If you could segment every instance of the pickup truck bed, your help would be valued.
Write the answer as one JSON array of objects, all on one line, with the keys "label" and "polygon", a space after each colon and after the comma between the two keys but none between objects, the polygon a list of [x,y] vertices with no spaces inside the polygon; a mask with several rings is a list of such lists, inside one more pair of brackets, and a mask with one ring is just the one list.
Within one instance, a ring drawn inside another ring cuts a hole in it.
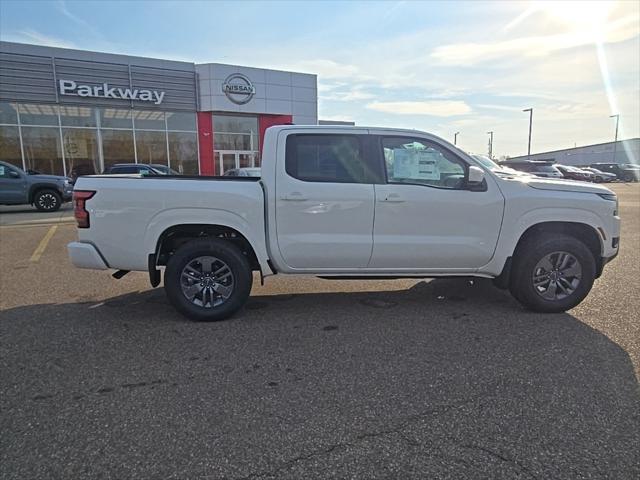
[{"label": "pickup truck bed", "polygon": [[128,270],[148,270],[148,254],[156,251],[163,232],[181,225],[200,225],[207,217],[224,219],[225,224],[239,231],[259,244],[264,245],[264,240],[258,241],[264,234],[264,195],[258,178],[247,177],[125,176],[98,175],[81,178],[78,189],[98,192],[87,205],[91,220],[91,228],[78,230],[79,241],[93,243],[99,238],[100,262],[94,267]]}]

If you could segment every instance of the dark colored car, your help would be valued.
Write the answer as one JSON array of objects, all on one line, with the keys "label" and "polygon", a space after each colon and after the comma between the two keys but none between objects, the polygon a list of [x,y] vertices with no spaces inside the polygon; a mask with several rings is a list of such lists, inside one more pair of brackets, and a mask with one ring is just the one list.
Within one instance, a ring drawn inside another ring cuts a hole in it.
[{"label": "dark colored car", "polygon": [[103,174],[137,174],[153,176],[154,175],[165,175],[150,165],[146,164],[126,163],[122,163],[120,164],[115,164],[108,167],[104,170]]},{"label": "dark colored car", "polygon": [[501,162],[501,165],[505,166],[540,177],[555,178],[563,178],[563,174],[551,163],[547,161],[529,161],[525,160],[517,161],[510,161]]},{"label": "dark colored car", "polygon": [[627,182],[636,182],[640,181],[640,165],[632,164],[604,163],[592,163],[590,166],[606,173],[611,173],[616,175],[618,179]]},{"label": "dark colored car", "polygon": [[615,181],[617,178],[616,174],[603,172],[595,168],[589,167],[584,167],[581,169],[591,172],[594,176],[594,181],[597,183],[602,183]]},{"label": "dark colored car", "polygon": [[222,176],[235,176],[256,177],[261,177],[261,169],[257,167],[247,167],[245,168],[240,168],[227,170]]},{"label": "dark colored car", "polygon": [[73,186],[71,181],[68,177],[54,175],[30,174],[11,164],[0,161],[0,204],[9,205],[16,205],[31,204],[41,211],[50,212],[57,211],[63,202],[72,200]]},{"label": "dark colored car", "polygon": [[575,167],[557,164],[555,166],[562,174],[564,178],[575,180],[584,181],[592,181],[593,175]]},{"label": "dark colored car", "polygon": [[164,175],[181,175],[180,173],[166,165],[158,164],[150,164],[151,167],[155,170]]}]

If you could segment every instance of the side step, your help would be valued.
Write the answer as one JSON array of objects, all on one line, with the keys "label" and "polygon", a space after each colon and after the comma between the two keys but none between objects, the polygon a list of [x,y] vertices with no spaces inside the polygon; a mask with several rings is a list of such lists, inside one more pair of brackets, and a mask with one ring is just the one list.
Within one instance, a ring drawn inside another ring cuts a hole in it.
[{"label": "side step", "polygon": [[112,274],[112,277],[116,279],[120,279],[130,272],[129,270],[119,270]]}]

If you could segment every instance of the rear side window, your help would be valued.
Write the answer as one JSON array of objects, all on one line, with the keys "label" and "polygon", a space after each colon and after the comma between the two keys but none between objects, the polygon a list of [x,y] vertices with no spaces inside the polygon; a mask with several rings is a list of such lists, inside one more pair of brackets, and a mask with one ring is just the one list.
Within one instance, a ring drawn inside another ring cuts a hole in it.
[{"label": "rear side window", "polygon": [[111,169],[111,173],[114,174],[135,174],[139,173],[139,168],[135,166],[127,166],[125,167],[114,167]]},{"label": "rear side window", "polygon": [[287,174],[297,179],[310,182],[361,183],[375,183],[376,175],[375,160],[366,154],[362,137],[355,135],[331,134],[295,134],[287,136],[285,167]]}]

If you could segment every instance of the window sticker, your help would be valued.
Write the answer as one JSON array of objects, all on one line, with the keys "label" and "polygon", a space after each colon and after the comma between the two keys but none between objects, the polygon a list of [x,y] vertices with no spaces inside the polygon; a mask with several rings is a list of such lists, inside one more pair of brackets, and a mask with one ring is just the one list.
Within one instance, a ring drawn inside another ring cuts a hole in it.
[{"label": "window sticker", "polygon": [[398,149],[393,149],[393,174],[394,178],[412,178],[413,168],[411,151],[403,148]]},{"label": "window sticker", "polygon": [[399,148],[393,150],[393,155],[394,159],[393,166],[393,177],[401,179],[432,180],[440,180],[441,175],[438,165],[439,157],[439,153],[434,151]]}]

